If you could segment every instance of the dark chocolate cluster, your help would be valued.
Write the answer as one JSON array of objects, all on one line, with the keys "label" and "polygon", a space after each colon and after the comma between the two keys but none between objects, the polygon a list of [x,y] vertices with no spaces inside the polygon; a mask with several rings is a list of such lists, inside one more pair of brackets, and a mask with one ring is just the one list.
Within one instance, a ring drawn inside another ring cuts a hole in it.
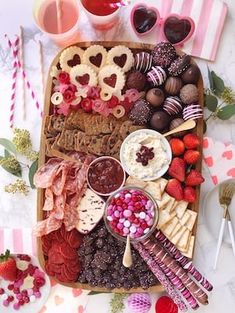
[{"label": "dark chocolate cluster", "polygon": [[131,268],[125,268],[122,264],[122,260],[125,248],[125,243],[119,241],[109,234],[103,222],[102,221],[93,232],[85,236],[82,244],[78,251],[82,269],[78,281],[81,283],[87,283],[92,286],[97,287],[104,287],[108,289],[121,288],[129,289],[134,288],[142,287],[143,289],[147,289],[151,286],[157,285],[158,281],[148,268],[145,262],[136,250],[132,249],[133,264]]}]

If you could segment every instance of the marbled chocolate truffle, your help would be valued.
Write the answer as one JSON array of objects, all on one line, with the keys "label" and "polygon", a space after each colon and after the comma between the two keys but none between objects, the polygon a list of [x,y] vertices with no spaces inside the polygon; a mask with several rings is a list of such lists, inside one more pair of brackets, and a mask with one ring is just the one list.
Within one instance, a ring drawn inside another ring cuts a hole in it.
[{"label": "marbled chocolate truffle", "polygon": [[198,81],[200,77],[200,70],[197,65],[193,64],[191,64],[187,70],[182,74],[182,79],[185,84],[197,84]]},{"label": "marbled chocolate truffle", "polygon": [[164,102],[163,109],[165,111],[170,115],[172,116],[180,113],[182,110],[183,109],[181,100],[176,96],[175,97],[171,96],[169,97],[167,97]]},{"label": "marbled chocolate truffle", "polygon": [[146,52],[139,52],[141,53],[137,53],[135,57],[135,61],[134,65],[136,70],[144,73],[148,72],[151,69],[153,61],[153,57],[150,53]]},{"label": "marbled chocolate truffle", "polygon": [[182,80],[178,77],[168,77],[165,84],[165,91],[170,95],[175,96],[179,94],[180,90],[181,89],[183,85]]},{"label": "marbled chocolate truffle", "polygon": [[155,130],[160,132],[166,129],[168,126],[170,122],[170,118],[168,114],[167,113],[162,111],[158,111],[153,114],[150,120],[150,124],[151,128]]},{"label": "marbled chocolate truffle", "polygon": [[174,47],[171,43],[166,42],[162,42],[158,44],[157,44],[154,49],[152,53],[153,57],[153,61],[154,65],[157,65],[166,68],[168,68],[172,62],[176,57],[176,51]]},{"label": "marbled chocolate truffle", "polygon": [[165,98],[164,93],[161,89],[157,88],[153,88],[149,90],[146,95],[146,99],[152,106],[156,107],[161,106]]},{"label": "marbled chocolate truffle", "polygon": [[149,122],[152,115],[152,110],[150,105],[147,101],[143,99],[140,99],[136,101],[129,114],[129,119],[133,121],[135,125],[144,125],[148,123]]},{"label": "marbled chocolate truffle", "polygon": [[190,104],[198,101],[199,97],[199,94],[198,89],[195,85],[191,84],[187,84],[181,89],[180,93],[180,97],[183,103],[186,104]]},{"label": "marbled chocolate truffle", "polygon": [[128,89],[137,89],[139,91],[143,91],[145,89],[146,81],[146,76],[142,73],[138,71],[136,71],[129,74],[127,80],[126,85]]},{"label": "marbled chocolate truffle", "polygon": [[[170,124],[170,130],[172,130],[176,128],[185,122],[183,118],[176,118],[172,120]],[[174,136],[176,137],[180,137],[184,136],[187,132],[188,131],[180,131],[182,132],[175,133]]]},{"label": "marbled chocolate truffle", "polygon": [[169,67],[168,71],[171,76],[178,76],[180,75],[190,66],[191,58],[190,56],[185,54],[185,55],[179,57],[171,63],[170,67]]}]

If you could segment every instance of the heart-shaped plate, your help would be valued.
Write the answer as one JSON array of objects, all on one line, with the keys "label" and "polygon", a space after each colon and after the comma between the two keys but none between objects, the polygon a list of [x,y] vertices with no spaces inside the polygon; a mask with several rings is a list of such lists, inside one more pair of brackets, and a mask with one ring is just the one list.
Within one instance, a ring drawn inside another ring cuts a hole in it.
[{"label": "heart-shaped plate", "polygon": [[163,32],[165,37],[171,44],[176,45],[181,45],[190,38],[193,34],[195,30],[195,24],[192,18],[191,18],[187,16],[182,16],[175,14],[171,14],[165,18],[163,22]]},{"label": "heart-shaped plate", "polygon": [[133,29],[138,36],[142,36],[147,34],[151,32],[158,24],[160,21],[160,16],[159,12],[157,8],[148,6],[143,3],[141,3],[134,6],[131,12],[131,17],[130,15],[131,20],[131,24]]}]

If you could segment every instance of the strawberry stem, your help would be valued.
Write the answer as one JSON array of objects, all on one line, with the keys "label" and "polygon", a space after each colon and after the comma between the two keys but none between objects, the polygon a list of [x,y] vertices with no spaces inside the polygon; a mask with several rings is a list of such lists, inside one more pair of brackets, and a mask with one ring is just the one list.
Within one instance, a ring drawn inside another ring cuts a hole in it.
[{"label": "strawberry stem", "polygon": [[10,250],[7,249],[5,253],[6,254],[1,254],[0,257],[0,263],[6,262],[10,256]]}]

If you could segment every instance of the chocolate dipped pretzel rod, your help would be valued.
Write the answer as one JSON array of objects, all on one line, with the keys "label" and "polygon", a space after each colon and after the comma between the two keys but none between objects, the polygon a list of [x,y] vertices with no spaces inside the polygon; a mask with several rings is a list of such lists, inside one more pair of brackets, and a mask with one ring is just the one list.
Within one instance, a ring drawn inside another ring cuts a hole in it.
[{"label": "chocolate dipped pretzel rod", "polygon": [[164,248],[166,248],[169,253],[173,256],[175,260],[179,262],[183,268],[191,274],[206,290],[210,291],[214,288],[213,287],[209,281],[204,277],[202,275],[194,266],[191,260],[190,260],[185,256],[176,248],[174,244],[169,241],[163,233],[159,230],[155,235],[155,238],[162,244]]},{"label": "chocolate dipped pretzel rod", "polygon": [[186,312],[187,311],[187,307],[176,290],[175,289],[173,285],[166,276],[157,263],[148,252],[141,243],[133,243],[134,248],[137,250],[152,272],[162,285],[165,289],[168,294],[174,302],[182,312]]},{"label": "chocolate dipped pretzel rod", "polygon": [[149,239],[143,243],[146,249],[150,251],[150,253],[155,259],[158,263],[159,263],[163,262],[166,266],[170,268],[174,274],[178,276],[182,281],[184,285],[188,288],[193,295],[200,303],[204,305],[208,304],[208,297],[206,293],[187,275],[187,271],[184,270],[178,263],[175,259],[171,257],[169,253],[164,250],[164,248],[153,242]]}]

